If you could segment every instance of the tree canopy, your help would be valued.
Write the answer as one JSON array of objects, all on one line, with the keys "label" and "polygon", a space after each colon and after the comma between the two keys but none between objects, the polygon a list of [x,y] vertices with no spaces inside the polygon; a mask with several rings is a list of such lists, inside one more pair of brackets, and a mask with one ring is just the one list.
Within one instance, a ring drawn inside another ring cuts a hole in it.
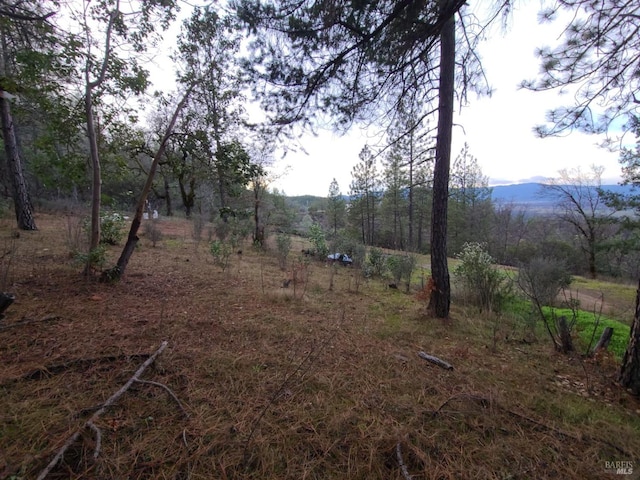
[{"label": "tree canopy", "polygon": [[545,21],[555,20],[561,12],[568,11],[572,18],[564,30],[563,40],[558,46],[540,48],[538,52],[542,67],[540,79],[523,82],[523,86],[536,91],[563,89],[571,85],[575,86],[574,103],[556,108],[549,112],[547,125],[538,127],[538,133],[544,136],[560,134],[575,129],[591,133],[603,133],[613,128],[627,130],[631,128],[630,118],[637,116],[640,103],[640,54],[640,3],[633,1],[557,0],[539,15]]},{"label": "tree canopy", "polygon": [[[415,118],[417,122],[434,112],[434,101],[437,97],[437,82],[439,67],[439,35],[446,21],[461,11],[466,2],[459,0],[442,2],[409,0],[365,2],[305,1],[290,0],[276,1],[236,0],[232,4],[254,34],[251,46],[251,55],[246,64],[256,82],[255,89],[274,122],[281,125],[330,118],[346,129],[355,121],[375,122],[386,117],[390,118],[410,96],[427,109]],[[483,73],[475,64],[460,76],[459,95],[463,95],[467,87],[483,84],[477,80]],[[461,39],[468,40],[467,48],[460,47],[458,65],[470,66],[476,59],[472,51],[475,40],[464,34]],[[460,23],[460,28],[466,28],[466,23]]]}]

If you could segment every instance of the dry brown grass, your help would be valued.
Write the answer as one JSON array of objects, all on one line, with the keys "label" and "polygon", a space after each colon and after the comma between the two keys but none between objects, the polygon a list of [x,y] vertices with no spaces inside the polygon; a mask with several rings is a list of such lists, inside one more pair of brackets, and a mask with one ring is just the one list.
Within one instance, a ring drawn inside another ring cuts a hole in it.
[{"label": "dry brown grass", "polygon": [[[544,341],[532,344],[500,340],[494,353],[491,321],[454,306],[452,319],[445,323],[423,317],[424,305],[414,297],[384,288],[382,282],[370,281],[356,295],[350,268],[339,268],[330,293],[328,269],[320,263],[309,264],[305,283],[284,289],[281,282],[292,275],[279,269],[276,257],[245,246],[225,272],[214,266],[205,243],[196,242],[186,220],[162,219],[163,238],[154,249],[144,237],[122,282],[113,285],[84,280],[67,254],[64,217],[39,216],[37,232],[21,232],[11,264],[10,289],[18,297],[0,327],[0,478],[35,478],[71,434],[131,376],[164,339],[170,345],[143,377],[166,385],[180,398],[189,414],[187,419],[166,392],[149,385],[136,385],[101,417],[102,447],[97,461],[93,461],[94,436],[87,431],[48,478],[218,479],[403,479],[395,448],[400,443],[404,462],[413,479],[606,478],[605,461],[634,461],[640,470],[640,403],[615,385],[614,362],[587,362],[554,354]],[[451,372],[427,364],[416,355],[421,349],[455,364]],[[11,224],[0,223],[1,240],[11,238]],[[517,338],[518,326],[504,323],[510,338]],[[303,244],[297,242],[292,249],[294,258]],[[110,250],[112,264],[120,250]]]}]

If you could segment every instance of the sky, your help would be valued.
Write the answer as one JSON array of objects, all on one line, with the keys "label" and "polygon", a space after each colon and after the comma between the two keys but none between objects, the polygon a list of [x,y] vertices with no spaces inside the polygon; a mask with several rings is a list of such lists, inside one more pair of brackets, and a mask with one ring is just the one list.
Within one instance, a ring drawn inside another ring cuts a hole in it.
[{"label": "sky", "polygon": [[[571,102],[571,97],[554,92],[531,92],[517,88],[522,80],[535,78],[539,71],[539,62],[535,55],[536,47],[557,44],[562,23],[540,25],[537,20],[540,2],[532,1],[514,11],[510,27],[506,34],[497,26],[479,49],[490,84],[495,91],[491,97],[469,98],[469,105],[454,114],[452,162],[467,142],[470,154],[477,159],[483,174],[489,177],[490,185],[500,185],[538,181],[558,176],[558,170],[580,168],[585,172],[593,165],[604,167],[603,183],[617,183],[620,179],[619,154],[598,147],[601,138],[576,132],[560,138],[537,138],[533,131],[535,126],[544,122],[546,112],[552,108]],[[290,152],[283,158],[276,157],[274,168],[278,179],[271,185],[290,196],[305,195],[327,196],[331,180],[336,178],[343,194],[348,193],[352,168],[358,161],[358,155],[366,143],[375,144],[374,132],[355,128],[348,135],[340,136],[328,130],[319,130],[317,135],[305,135],[299,142],[306,152]]]}]

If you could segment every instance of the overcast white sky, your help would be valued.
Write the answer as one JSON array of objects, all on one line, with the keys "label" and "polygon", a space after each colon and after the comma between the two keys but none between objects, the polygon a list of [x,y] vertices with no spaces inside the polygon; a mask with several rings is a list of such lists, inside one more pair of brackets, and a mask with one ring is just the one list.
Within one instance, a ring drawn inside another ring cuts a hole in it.
[{"label": "overcast white sky", "polygon": [[[534,54],[536,47],[555,44],[561,30],[561,24],[539,25],[537,21],[539,2],[533,1],[515,10],[509,31],[505,35],[497,27],[490,39],[481,45],[480,52],[490,83],[495,88],[492,98],[470,98],[470,105],[454,117],[454,122],[462,127],[454,127],[453,161],[466,141],[469,145],[470,153],[477,158],[484,175],[488,176],[492,185],[539,181],[545,177],[557,177],[559,169],[581,167],[585,172],[592,164],[605,167],[603,178],[604,183],[616,183],[621,175],[617,155],[598,147],[599,138],[575,132],[563,138],[537,138],[533,132],[534,125],[544,122],[546,110],[572,100],[555,92],[536,93],[517,89],[521,80],[534,78],[539,69],[539,62]],[[289,172],[272,185],[290,195],[310,194],[327,197],[330,182],[335,176],[343,194],[348,193],[352,168],[358,161],[358,154],[367,142],[368,133],[356,130],[347,136],[340,137],[325,129],[316,136],[309,135],[300,141],[307,153],[290,153],[283,159],[278,159],[275,170],[281,172],[287,168]]]}]

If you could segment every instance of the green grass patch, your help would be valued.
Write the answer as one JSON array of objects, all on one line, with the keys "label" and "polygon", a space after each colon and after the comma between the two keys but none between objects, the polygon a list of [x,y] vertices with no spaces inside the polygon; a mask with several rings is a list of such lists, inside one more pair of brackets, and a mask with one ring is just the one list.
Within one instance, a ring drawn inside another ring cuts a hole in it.
[{"label": "green grass patch", "polygon": [[[613,328],[613,334],[608,348],[620,361],[626,350],[628,344],[630,332],[630,327],[622,322],[603,316],[597,320],[593,313],[580,310],[576,310],[576,323],[574,327],[574,332],[577,333],[581,346],[585,349],[591,342],[591,349],[595,345],[605,328],[609,327]],[[573,317],[573,311],[569,309],[553,309],[557,316],[564,316],[570,319]],[[550,315],[552,310],[549,306],[543,309],[545,315]]]},{"label": "green grass patch", "polygon": [[173,249],[180,248],[184,245],[184,241],[181,239],[172,238],[168,238],[163,241],[163,242],[166,247],[170,249]]},{"label": "green grass patch", "polygon": [[[590,347],[593,348],[606,327],[613,327],[613,334],[608,348],[618,360],[622,359],[628,345],[630,330],[630,326],[613,318],[601,316],[597,322],[594,313],[576,309],[576,323],[574,327],[574,337],[579,341],[578,348],[584,350],[591,343]],[[526,322],[531,321],[540,324],[533,314],[531,304],[522,298],[512,297],[505,303],[505,313]],[[564,316],[568,319],[573,318],[574,312],[570,309],[563,309],[548,307],[543,307],[544,314],[548,317],[554,312],[557,317]]]}]

